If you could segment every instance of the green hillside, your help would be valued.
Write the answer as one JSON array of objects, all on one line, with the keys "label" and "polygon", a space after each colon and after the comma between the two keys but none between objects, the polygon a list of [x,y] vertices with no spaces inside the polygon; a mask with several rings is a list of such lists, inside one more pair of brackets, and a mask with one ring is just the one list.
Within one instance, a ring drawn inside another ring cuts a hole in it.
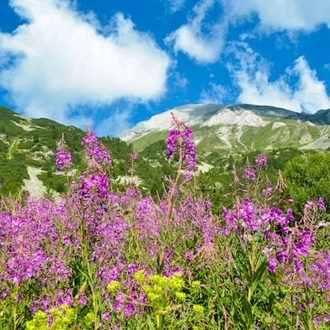
[{"label": "green hillside", "polygon": [[[269,160],[268,174],[272,179],[276,176],[279,169],[283,169],[287,161],[298,155],[315,151],[312,143],[323,137],[323,146],[329,143],[330,129],[327,125],[311,125],[309,122],[290,118],[277,118],[272,115],[263,120],[270,121],[267,125],[260,127],[229,126],[224,125],[206,126],[193,126],[194,136],[198,152],[199,171],[194,181],[198,191],[208,193],[214,201],[227,192],[223,189],[232,181],[231,169],[234,162],[240,174],[248,160],[252,160],[259,152],[266,152]],[[0,179],[2,184],[0,194],[17,196],[20,191],[25,190],[36,196],[40,196],[46,193],[51,194],[60,193],[66,190],[67,178],[55,172],[55,154],[58,143],[63,133],[69,150],[71,151],[74,171],[72,173],[77,181],[85,166],[81,141],[86,133],[80,129],[70,126],[66,126],[45,118],[37,119],[26,118],[4,107],[0,107]],[[166,178],[174,175],[174,165],[165,158],[167,130],[150,132],[137,137],[128,143],[118,138],[103,137],[99,140],[109,149],[113,165],[110,170],[113,188],[119,190],[130,184],[139,184],[144,190],[146,194],[150,194],[156,198],[167,184]],[[139,151],[139,156],[134,165],[133,174],[131,167],[130,156],[134,150]],[[306,145],[311,144],[311,148],[301,148],[302,141]],[[207,120],[207,116],[203,116],[203,120]]]}]

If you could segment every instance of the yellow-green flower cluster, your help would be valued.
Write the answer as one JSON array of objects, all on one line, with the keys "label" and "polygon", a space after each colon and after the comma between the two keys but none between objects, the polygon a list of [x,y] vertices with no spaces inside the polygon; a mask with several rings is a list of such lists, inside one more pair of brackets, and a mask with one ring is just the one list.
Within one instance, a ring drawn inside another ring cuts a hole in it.
[{"label": "yellow-green flower cluster", "polygon": [[143,283],[145,280],[145,274],[144,270],[140,270],[136,272],[133,277],[134,277],[135,280],[139,283]]},{"label": "yellow-green flower cluster", "polygon": [[197,316],[201,316],[204,312],[204,307],[200,305],[194,305],[193,308],[193,310],[196,315]]},{"label": "yellow-green flower cluster", "polygon": [[112,281],[108,284],[107,289],[111,294],[115,294],[118,290],[120,287],[120,282],[116,281]]},{"label": "yellow-green flower cluster", "polygon": [[48,326],[48,316],[45,312],[41,311],[36,312],[33,319],[25,324],[27,330],[49,330],[47,329],[56,330],[67,330],[70,325],[74,321],[75,313],[73,308],[69,308],[66,304],[61,306],[50,310],[49,314],[53,320],[52,324],[50,328]]},{"label": "yellow-green flower cluster", "polygon": [[85,325],[88,326],[92,325],[94,321],[95,317],[95,316],[94,312],[91,311],[87,313],[85,317]]},{"label": "yellow-green flower cluster", "polygon": [[38,310],[34,315],[33,319],[25,323],[26,330],[48,330],[48,317],[46,313],[42,311]]},{"label": "yellow-green flower cluster", "polygon": [[157,274],[146,278],[143,270],[135,273],[134,278],[141,284],[142,288],[148,299],[151,305],[157,309],[164,309],[173,299],[177,301],[182,302],[186,300],[186,294],[182,291],[185,286],[185,282],[182,277],[181,273],[175,273],[172,277],[162,276]]},{"label": "yellow-green flower cluster", "polygon": [[199,282],[201,281],[199,281],[195,280],[197,281],[192,281],[191,283],[191,287],[192,291],[199,291],[201,283]]}]

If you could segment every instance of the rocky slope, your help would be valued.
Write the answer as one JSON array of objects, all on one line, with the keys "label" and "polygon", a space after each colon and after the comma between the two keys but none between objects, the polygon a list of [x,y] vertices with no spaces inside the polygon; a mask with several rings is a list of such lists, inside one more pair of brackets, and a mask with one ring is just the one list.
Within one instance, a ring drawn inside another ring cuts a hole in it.
[{"label": "rocky slope", "polygon": [[291,147],[303,149],[330,149],[330,110],[321,110],[314,114],[298,113],[285,109],[268,106],[259,106],[247,104],[225,106],[213,104],[197,104],[193,105],[187,105],[169,110],[154,116],[148,120],[141,122],[131,129],[123,133],[120,137],[124,140],[131,143],[140,151],[150,144],[166,137],[166,133],[171,124],[171,111],[182,121],[193,128],[195,141],[200,151],[229,150],[234,152],[257,150],[265,150]]}]

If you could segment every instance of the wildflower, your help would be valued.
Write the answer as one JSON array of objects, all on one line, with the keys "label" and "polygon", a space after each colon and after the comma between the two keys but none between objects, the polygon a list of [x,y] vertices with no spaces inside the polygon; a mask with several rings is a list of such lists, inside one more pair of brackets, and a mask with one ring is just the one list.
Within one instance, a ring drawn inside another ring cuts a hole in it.
[{"label": "wildflower", "polygon": [[56,151],[56,169],[57,171],[61,171],[64,170],[70,166],[72,161],[71,154],[69,151],[67,151],[66,143],[64,139],[64,135],[62,135],[62,137],[60,141],[59,146]]},{"label": "wildflower", "polygon": [[127,318],[128,317],[134,314],[135,310],[135,308],[134,304],[130,303],[127,303],[125,306],[124,310],[124,314]]},{"label": "wildflower", "polygon": [[175,297],[180,301],[184,301],[186,298],[186,294],[180,291],[176,291],[178,292],[175,292]]},{"label": "wildflower", "polygon": [[313,323],[316,327],[317,326],[320,324],[320,318],[318,317],[314,317],[313,319]]},{"label": "wildflower", "polygon": [[304,208],[306,209],[304,210],[308,210],[312,209],[315,204],[314,201],[307,201],[307,203],[306,203]]},{"label": "wildflower", "polygon": [[324,202],[322,198],[319,198],[317,202],[317,205],[321,211],[326,211],[326,207]]},{"label": "wildflower", "polygon": [[257,156],[255,160],[255,163],[257,167],[261,167],[266,168],[267,166],[267,156],[265,154],[261,154]]},{"label": "wildflower", "polygon": [[104,174],[94,174],[89,178],[82,176],[80,178],[81,183],[80,194],[82,196],[88,195],[94,191],[96,191],[99,197],[102,198],[106,197],[108,190],[108,177]]},{"label": "wildflower", "polygon": [[255,172],[253,168],[246,167],[245,169],[244,167],[243,174],[243,178],[247,180],[254,181],[255,181],[256,177],[256,176]]},{"label": "wildflower", "polygon": [[112,281],[108,284],[107,289],[108,291],[113,294],[120,288],[120,283],[117,281]]},{"label": "wildflower", "polygon": [[202,315],[204,311],[204,307],[200,305],[193,305],[193,310],[196,315]]},{"label": "wildflower", "polygon": [[137,268],[135,264],[129,264],[128,267],[128,274],[133,274],[137,272]]},{"label": "wildflower", "polygon": [[87,303],[86,295],[84,294],[82,295],[78,298],[78,301],[80,305],[86,305]]},{"label": "wildflower", "polygon": [[[172,113],[173,120],[176,128],[170,130],[168,135],[167,142],[166,158],[168,159],[175,153],[179,151],[182,152],[182,156],[184,163],[185,168],[189,171],[197,171],[197,156],[195,147],[195,143],[192,140],[192,130],[188,126],[183,123],[178,121]],[[178,149],[181,148],[181,150]]]},{"label": "wildflower", "polygon": [[139,283],[143,283],[145,280],[145,274],[144,270],[141,270],[137,271],[134,275],[134,279]]},{"label": "wildflower", "polygon": [[269,263],[268,268],[272,273],[276,273],[277,262],[276,259],[272,258],[270,260],[269,258]]},{"label": "wildflower", "polygon": [[304,266],[301,260],[297,260],[299,261],[296,261],[294,265],[294,269],[296,272],[300,272],[304,271]]},{"label": "wildflower", "polygon": [[135,151],[134,151],[131,156],[131,158],[133,161],[137,159],[138,157],[138,153]]},{"label": "wildflower", "polygon": [[104,164],[109,166],[111,165],[111,161],[109,151],[103,146],[99,143],[95,134],[91,131],[83,138],[82,143],[85,149],[85,154],[87,158],[94,159],[97,163],[101,165]]},{"label": "wildflower", "polygon": [[262,196],[271,196],[272,194],[272,186],[268,186],[268,187],[262,190]]},{"label": "wildflower", "polygon": [[108,312],[104,312],[101,317],[102,322],[105,323],[110,319],[110,313]]},{"label": "wildflower", "polygon": [[289,253],[287,251],[281,250],[277,253],[277,255],[276,256],[278,261],[281,263],[283,263],[287,261],[289,256]]},{"label": "wildflower", "polygon": [[194,290],[199,290],[200,289],[200,285],[201,285],[200,281],[193,281],[191,284],[191,288]]}]

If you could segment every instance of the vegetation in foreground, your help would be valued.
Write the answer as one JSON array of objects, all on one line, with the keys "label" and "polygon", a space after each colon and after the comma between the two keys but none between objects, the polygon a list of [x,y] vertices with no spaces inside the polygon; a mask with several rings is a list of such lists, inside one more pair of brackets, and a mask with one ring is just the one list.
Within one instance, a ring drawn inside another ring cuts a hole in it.
[{"label": "vegetation in foreground", "polygon": [[[299,219],[291,209],[295,202],[285,195],[286,184],[280,172],[276,182],[272,182],[264,174],[268,158],[263,154],[258,155],[254,162],[246,165],[240,179],[235,166],[229,189],[231,202],[227,205],[214,205],[219,212],[215,212],[211,201],[194,189],[193,173],[196,169],[196,153],[190,128],[173,118],[173,128],[169,132],[166,155],[177,167],[176,174],[164,181],[165,193],[156,202],[150,197],[146,197],[133,185],[121,193],[113,191],[109,176],[111,165],[110,155],[92,132],[83,138],[87,168],[79,178],[70,178],[71,155],[63,139],[56,155],[57,170],[65,172],[69,183],[68,192],[55,201],[51,199],[10,200],[3,197],[0,206],[0,329],[73,329],[290,329],[325,329],[329,327],[330,299],[330,252],[327,243],[329,232],[325,219],[325,205],[321,198],[307,201]],[[131,175],[139,155],[134,152],[131,156]]]}]

